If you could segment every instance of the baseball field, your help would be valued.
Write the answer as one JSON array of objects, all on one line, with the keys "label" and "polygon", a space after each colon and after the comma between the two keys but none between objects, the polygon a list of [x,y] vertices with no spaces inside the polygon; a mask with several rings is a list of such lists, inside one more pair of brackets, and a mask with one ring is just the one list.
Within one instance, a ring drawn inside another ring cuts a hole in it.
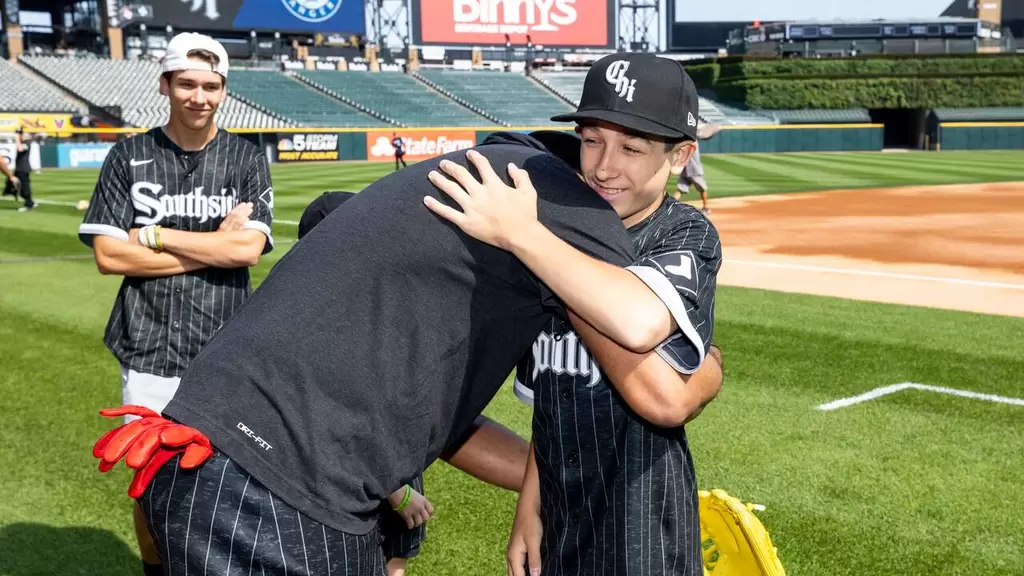
[{"label": "baseball field", "polygon": [[[722,235],[725,258],[717,301],[716,339],[725,354],[725,386],[720,396],[688,429],[701,488],[718,488],[767,508],[760,513],[791,575],[1024,575],[1024,433],[1024,152],[935,152],[704,156],[714,222]],[[33,177],[34,192],[44,202],[36,212],[17,213],[12,202],[0,202],[0,516],[0,576],[139,574],[126,488],[130,477],[123,465],[103,476],[89,453],[93,442],[114,424],[96,411],[120,404],[119,366],[102,344],[102,333],[120,279],[100,276],[75,231],[83,215],[73,204],[90,196],[97,170],[52,170]],[[439,462],[426,472],[426,493],[437,508],[421,556],[410,564],[411,575],[503,575],[504,549],[515,505],[514,495],[482,484]],[[388,164],[274,165],[276,250],[253,271],[257,283],[289,248],[300,212],[321,190],[356,190],[391,170]],[[506,385],[487,412],[527,436],[530,416]]]}]

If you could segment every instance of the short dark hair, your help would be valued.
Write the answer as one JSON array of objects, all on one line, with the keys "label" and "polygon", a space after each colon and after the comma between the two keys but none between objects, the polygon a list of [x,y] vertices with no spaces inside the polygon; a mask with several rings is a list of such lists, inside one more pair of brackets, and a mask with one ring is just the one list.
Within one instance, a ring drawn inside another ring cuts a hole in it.
[{"label": "short dark hair", "polygon": [[[675,138],[667,138],[645,133],[641,131],[620,126],[622,132],[632,137],[640,138],[649,141],[664,141],[664,151],[667,153],[672,151],[677,144],[695,140],[691,137]],[[583,119],[577,122],[579,128],[590,127],[594,126],[595,122]]]},{"label": "short dark hair", "polygon": [[336,209],[356,195],[355,192],[338,190],[340,191],[326,191],[308,205],[301,216],[298,228],[298,238],[301,239]]},{"label": "short dark hair", "polygon": [[211,65],[211,67],[215,67],[220,64],[220,58],[213,52],[203,49],[193,49],[188,52],[186,56],[190,59],[194,59],[199,60]]},{"label": "short dark hair", "polygon": [[[220,58],[212,52],[204,49],[193,49],[188,52],[186,56],[190,59],[195,59],[211,65],[211,71],[215,71],[216,66],[220,64]],[[170,84],[173,78],[174,72],[166,72],[161,76]],[[222,84],[226,86],[227,79],[222,77]]]}]

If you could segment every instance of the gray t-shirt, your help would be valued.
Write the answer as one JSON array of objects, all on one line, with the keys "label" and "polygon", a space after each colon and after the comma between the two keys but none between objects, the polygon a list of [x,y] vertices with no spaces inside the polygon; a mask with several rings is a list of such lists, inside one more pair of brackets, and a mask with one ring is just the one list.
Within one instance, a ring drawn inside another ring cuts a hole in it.
[{"label": "gray t-shirt", "polygon": [[[457,441],[484,409],[553,314],[561,312],[559,301],[509,252],[475,241],[422,205],[426,194],[455,205],[426,178],[443,157],[469,167],[464,150],[417,164],[377,181],[326,217],[283,257],[256,291],[192,363],[164,414],[207,433],[213,444],[292,507],[327,525],[349,533],[367,533],[374,525],[379,504],[391,492],[423,472],[452,442]],[[629,236],[615,212],[562,161],[544,152],[538,142],[524,135],[497,134],[478,148],[508,183],[505,167],[510,161],[528,170],[539,195],[538,218],[555,234],[593,257],[624,267],[632,262],[633,251]]]}]

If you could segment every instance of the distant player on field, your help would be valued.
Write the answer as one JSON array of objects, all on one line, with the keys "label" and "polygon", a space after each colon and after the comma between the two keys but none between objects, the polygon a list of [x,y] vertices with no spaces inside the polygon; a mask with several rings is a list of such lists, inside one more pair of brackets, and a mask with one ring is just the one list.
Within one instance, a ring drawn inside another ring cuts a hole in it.
[{"label": "distant player on field", "polygon": [[396,133],[393,133],[392,138],[392,145],[395,151],[395,171],[399,170],[399,164],[400,162],[402,167],[407,167],[404,157],[405,153],[404,142]]},{"label": "distant player on field", "polygon": [[[250,269],[273,245],[271,233],[273,191],[266,157],[257,146],[217,128],[213,119],[225,95],[229,59],[223,46],[208,36],[186,33],[172,38],[162,63],[159,90],[170,99],[170,119],[165,125],[117,143],[107,155],[89,207],[79,228],[80,239],[93,249],[99,271],[124,277],[105,331],[105,343],[121,365],[121,389],[124,404],[141,405],[160,413],[174,395],[181,375],[198,353],[251,294]],[[135,506],[135,526],[146,574],[162,574],[160,561],[139,508]]]},{"label": "distant player on field", "polygon": [[[708,214],[710,210],[708,203],[708,188],[700,155],[699,146],[695,144],[693,153],[679,175],[674,196],[677,200],[682,200],[682,195],[687,194],[691,186],[695,187],[701,196],[703,213]],[[699,139],[711,139],[722,128],[709,124],[701,124],[698,128],[697,134]]]},{"label": "distant player on field", "polygon": [[13,184],[16,180],[19,185],[11,187],[21,196],[24,201],[24,205],[17,210],[20,212],[27,212],[33,210],[37,204],[33,201],[31,187],[31,165],[30,158],[31,154],[30,139],[26,139],[23,127],[19,126],[16,131],[16,153],[14,171],[15,178],[9,181]]},{"label": "distant player on field", "polygon": [[21,185],[20,180],[11,169],[6,160],[7,159],[0,155],[0,173],[2,173],[6,176],[7,180],[4,191],[4,195],[13,195],[17,200],[17,195]]}]

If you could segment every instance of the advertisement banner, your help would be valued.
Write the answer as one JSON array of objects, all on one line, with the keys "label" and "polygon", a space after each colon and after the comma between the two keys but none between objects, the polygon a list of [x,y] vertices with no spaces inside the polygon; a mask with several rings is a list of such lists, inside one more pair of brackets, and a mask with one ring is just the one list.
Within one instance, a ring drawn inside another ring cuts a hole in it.
[{"label": "advertisement banner", "polygon": [[36,131],[59,132],[72,128],[71,115],[65,114],[44,114],[22,113],[5,113],[0,115],[0,132],[14,132],[19,126],[28,132]]},{"label": "advertisement banner", "polygon": [[513,46],[526,46],[528,34],[533,44],[554,47],[595,47],[604,48],[614,44],[616,2],[607,0],[520,0],[516,2],[504,2],[500,0],[420,0],[409,3],[412,15],[413,43],[421,45],[505,45],[507,34]]},{"label": "advertisement banner", "polygon": [[760,0],[718,0],[714,2],[694,2],[687,0],[673,0],[675,22],[725,22],[746,21],[779,22],[808,20],[831,21],[843,20],[869,22],[881,20],[934,19],[943,16],[968,16],[964,14],[948,14],[950,8],[961,3],[944,0],[859,0],[855,2],[812,2],[805,0],[774,0],[767,2]]},{"label": "advertisement banner", "polygon": [[278,135],[277,153],[276,162],[301,162],[324,161],[339,161],[339,135],[331,133],[288,133]]},{"label": "advertisement banner", "polygon": [[113,145],[112,143],[58,143],[57,148],[57,168],[100,168]]},{"label": "advertisement banner", "polygon": [[235,29],[260,31],[342,33],[364,34],[366,30],[365,0],[164,0],[150,3],[154,10],[152,28],[162,27],[168,24],[184,30],[220,30]]},{"label": "advertisement banner", "polygon": [[[420,161],[451,152],[471,148],[476,145],[476,131],[468,130],[440,131],[436,130],[422,130],[406,131],[395,132],[403,140],[405,147],[404,160],[409,161]],[[391,143],[393,133],[389,131],[368,131],[366,135],[367,159],[371,161],[393,161],[395,150]]]}]

